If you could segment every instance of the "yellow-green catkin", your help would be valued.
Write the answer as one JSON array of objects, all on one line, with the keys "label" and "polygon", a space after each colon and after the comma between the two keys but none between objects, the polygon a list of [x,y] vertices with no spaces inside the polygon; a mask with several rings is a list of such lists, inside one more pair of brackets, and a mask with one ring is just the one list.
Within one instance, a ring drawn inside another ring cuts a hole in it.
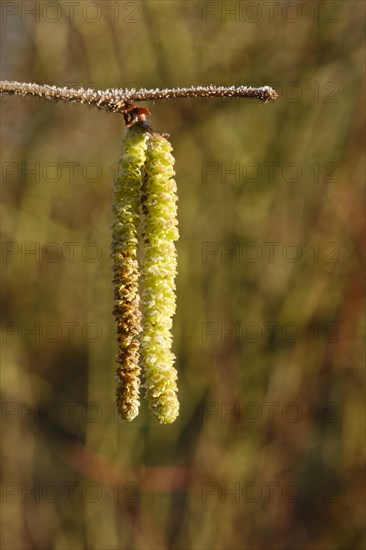
[{"label": "yellow-green catkin", "polygon": [[115,375],[117,384],[116,393],[116,403],[121,418],[131,420],[137,416],[139,409],[140,370],[139,365],[139,336],[141,329],[140,299],[138,289],[139,270],[137,257],[138,245],[138,230],[140,222],[141,208],[141,188],[144,172],[148,134],[138,124],[126,130],[126,136],[124,141],[122,158],[119,165],[119,172],[114,184],[114,196],[113,209],[114,221],[112,227],[112,246],[114,295],[115,303],[113,312],[117,326],[118,351],[116,358],[118,365]]},{"label": "yellow-green catkin", "polygon": [[174,177],[174,158],[171,152],[173,148],[166,138],[158,134],[153,134],[149,139],[146,156],[145,175],[142,196],[142,209],[144,217],[144,227],[143,231],[144,249],[142,268],[142,307],[143,317],[141,338],[141,362],[143,371],[145,395],[152,411],[161,423],[172,423],[179,414],[179,403],[177,397],[177,372],[173,365],[175,357],[171,350],[172,342],[172,320],[176,307],[176,294],[175,279],[177,268],[177,254],[174,242],[179,238],[177,216],[177,189]]}]

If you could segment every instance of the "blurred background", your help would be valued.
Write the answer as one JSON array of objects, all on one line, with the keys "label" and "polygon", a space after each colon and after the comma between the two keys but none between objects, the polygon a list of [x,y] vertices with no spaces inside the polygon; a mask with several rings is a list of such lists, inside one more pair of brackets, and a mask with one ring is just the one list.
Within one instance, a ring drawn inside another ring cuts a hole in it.
[{"label": "blurred background", "polygon": [[1,97],[2,349],[2,546],[3,550],[164,549],[196,550],[279,549],[343,550],[364,548],[364,395],[363,391],[364,297],[364,2],[314,2],[99,1],[87,2],[1,2],[1,79],[84,87],[169,87],[205,84],[228,85],[273,85],[280,98],[267,104],[235,99],[189,99],[149,102],[150,123],[157,131],[169,133],[175,151],[179,204],[177,311],[174,321],[174,349],[179,377],[180,416],[172,426],[160,426],[143,401],[140,414],[131,424],[119,420],[114,409],[115,344],[110,248],[113,181],[124,132],[122,117],[79,105],[62,105],[35,98]]}]

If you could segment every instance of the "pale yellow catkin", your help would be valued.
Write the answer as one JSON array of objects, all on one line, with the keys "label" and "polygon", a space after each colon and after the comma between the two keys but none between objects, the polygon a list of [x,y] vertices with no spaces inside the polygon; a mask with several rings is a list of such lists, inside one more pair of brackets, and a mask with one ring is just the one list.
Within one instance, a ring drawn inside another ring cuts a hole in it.
[{"label": "pale yellow catkin", "polygon": [[119,172],[114,184],[114,198],[113,209],[114,221],[112,227],[112,246],[114,295],[115,303],[113,312],[116,320],[117,330],[118,350],[116,360],[118,364],[115,375],[117,384],[116,391],[116,403],[121,419],[133,420],[139,412],[140,369],[139,364],[139,336],[141,329],[140,299],[138,286],[139,270],[137,255],[138,247],[138,229],[140,221],[141,203],[141,188],[145,164],[148,135],[144,129],[137,125],[127,129],[123,147],[123,152],[119,167]]},{"label": "pale yellow catkin", "polygon": [[172,154],[172,146],[166,138],[158,134],[153,134],[149,139],[146,160],[142,199],[144,248],[141,281],[142,291],[142,309],[143,315],[141,340],[141,360],[144,382],[145,396],[153,413],[161,423],[171,423],[177,418],[179,411],[179,404],[177,396],[177,370],[173,367],[175,358],[171,350],[172,344],[172,320],[176,307],[176,293],[175,280],[177,268],[177,255],[175,243],[179,236],[177,217],[177,187],[174,178],[174,158]]}]

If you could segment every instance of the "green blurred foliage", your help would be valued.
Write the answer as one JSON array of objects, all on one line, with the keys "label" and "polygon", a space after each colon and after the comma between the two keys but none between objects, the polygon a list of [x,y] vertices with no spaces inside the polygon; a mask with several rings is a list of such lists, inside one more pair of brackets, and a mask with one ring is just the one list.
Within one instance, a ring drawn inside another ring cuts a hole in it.
[{"label": "green blurred foliage", "polygon": [[180,418],[171,426],[160,426],[143,405],[139,418],[131,424],[118,421],[114,409],[114,337],[110,250],[112,184],[124,131],[121,117],[75,105],[66,106],[40,100],[5,97],[1,102],[2,232],[2,490],[2,549],[179,549],[183,550],[290,549],[339,550],[364,548],[363,445],[364,426],[363,365],[364,347],[363,295],[364,262],[364,106],[363,71],[365,3],[356,1],[275,3],[244,2],[150,1],[140,2],[95,2],[73,3],[2,2],[1,79],[97,87],[170,87],[197,84],[274,84],[280,99],[267,105],[241,100],[174,100],[149,104],[151,125],[158,131],[170,133],[175,152],[179,202],[177,308],[174,329],[181,407]]}]

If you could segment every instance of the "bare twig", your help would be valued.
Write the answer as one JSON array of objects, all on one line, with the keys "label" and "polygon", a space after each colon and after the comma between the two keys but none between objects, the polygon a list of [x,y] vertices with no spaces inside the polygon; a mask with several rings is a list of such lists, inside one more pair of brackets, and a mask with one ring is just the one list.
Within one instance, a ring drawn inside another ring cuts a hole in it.
[{"label": "bare twig", "polygon": [[194,86],[186,88],[158,89],[117,89],[97,90],[80,88],[76,89],[69,88],[12,81],[0,81],[0,93],[12,95],[16,94],[24,96],[29,95],[36,96],[55,101],[77,102],[115,113],[123,113],[130,103],[136,101],[145,101],[163,99],[200,97],[235,97],[259,100],[265,102],[278,98],[277,92],[268,86],[259,87],[245,86],[232,87],[216,86]]}]

